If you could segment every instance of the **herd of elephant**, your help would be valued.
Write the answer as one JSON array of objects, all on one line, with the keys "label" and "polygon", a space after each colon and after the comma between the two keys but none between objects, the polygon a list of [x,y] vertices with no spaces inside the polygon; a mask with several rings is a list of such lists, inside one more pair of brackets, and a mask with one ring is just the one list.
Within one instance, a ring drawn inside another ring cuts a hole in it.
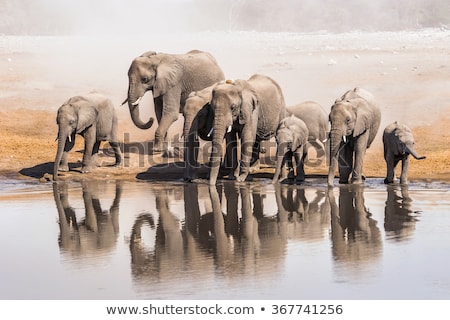
[{"label": "herd of elephant", "polygon": [[[184,138],[185,181],[194,181],[197,177],[199,139],[211,142],[209,185],[215,185],[220,176],[244,182],[251,171],[258,167],[261,142],[275,137],[277,144],[277,160],[273,183],[295,179],[296,184],[305,180],[304,163],[309,146],[315,146],[319,156],[328,155],[329,160],[328,185],[332,187],[337,169],[339,173],[339,183],[363,184],[363,162],[366,151],[372,143],[380,127],[381,113],[378,104],[372,94],[358,87],[349,90],[334,102],[328,115],[318,103],[307,101],[291,107],[286,106],[282,90],[275,80],[265,75],[255,74],[246,80],[225,80],[224,73],[213,56],[206,52],[194,50],[184,54],[171,54],[147,52],[133,60],[128,72],[129,83],[127,99],[121,104],[128,103],[132,121],[139,129],[148,129],[154,124],[153,116],[146,122],[142,121],[139,112],[139,103],[147,91],[152,91],[158,127],[155,132],[154,152],[167,151],[167,133],[170,126],[177,120],[180,113],[184,116],[183,134]],[[90,172],[95,163],[95,155],[99,152],[100,141],[108,141],[115,153],[115,166],[121,166],[122,156],[118,141],[116,112],[110,99],[98,93],[91,93],[84,96],[72,97],[59,108],[57,116],[58,132],[58,146],[54,166],[53,179],[57,180],[59,171],[68,171],[68,152],[73,148],[76,134],[82,135],[86,143],[82,163],[82,173]],[[399,183],[407,184],[409,154],[418,159],[424,159],[416,154],[412,132],[406,125],[396,122],[387,126],[383,134],[384,153],[387,169],[385,183],[392,183],[394,179],[394,170],[399,161],[403,162]],[[238,161],[238,145],[240,141],[240,161]],[[226,140],[225,151],[222,145]]]}]

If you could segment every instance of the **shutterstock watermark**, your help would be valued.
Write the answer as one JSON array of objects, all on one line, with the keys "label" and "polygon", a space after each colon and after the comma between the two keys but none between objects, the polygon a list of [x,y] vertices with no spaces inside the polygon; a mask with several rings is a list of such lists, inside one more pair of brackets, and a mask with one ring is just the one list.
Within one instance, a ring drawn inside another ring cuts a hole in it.
[{"label": "shutterstock watermark", "polygon": [[[122,143],[119,143],[123,156],[123,161],[122,165],[127,168],[132,167],[147,168],[157,165],[160,167],[168,166],[181,168],[185,168],[184,154],[186,151],[184,138],[178,134],[174,135],[171,139],[164,143],[164,151],[154,151],[154,140],[142,141],[132,141],[130,133],[124,133]],[[324,165],[328,165],[326,154],[326,146],[318,143],[307,143],[308,152],[306,158],[304,159],[305,167],[319,167]],[[202,161],[192,161],[191,167],[209,166],[212,149],[212,143],[209,141],[198,140],[196,139],[190,152],[198,157]],[[260,146],[259,159],[266,164],[275,166],[277,161],[277,144],[274,138],[269,140],[260,142]],[[224,139],[223,145],[222,161],[224,161],[225,153],[237,153],[237,159],[241,159],[240,143],[231,143],[227,146]],[[103,153],[107,156],[113,157],[114,153],[112,148],[109,146],[103,149]],[[236,164],[234,159],[229,158],[226,165],[231,167]],[[192,155],[191,159],[196,157]]]}]

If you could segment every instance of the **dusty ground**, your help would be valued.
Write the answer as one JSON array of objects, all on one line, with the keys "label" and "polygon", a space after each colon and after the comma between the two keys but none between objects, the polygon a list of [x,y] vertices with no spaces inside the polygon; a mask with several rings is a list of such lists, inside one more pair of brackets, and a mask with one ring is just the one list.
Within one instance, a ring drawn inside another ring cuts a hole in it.
[{"label": "dusty ground", "polygon": [[[185,52],[195,48],[209,51],[215,55],[228,77],[245,79],[254,73],[267,74],[279,82],[284,91],[288,105],[307,100],[314,100],[322,104],[327,111],[336,97],[354,86],[361,86],[373,92],[382,106],[383,119],[377,139],[367,154],[364,170],[368,177],[384,177],[385,165],[382,154],[381,133],[386,125],[395,120],[402,121],[411,127],[415,135],[417,152],[428,157],[422,161],[411,160],[410,179],[450,180],[450,130],[448,125],[450,106],[450,32],[428,30],[418,33],[377,33],[373,34],[313,35],[238,33],[169,36],[152,39],[122,39],[125,44],[115,39],[0,37],[0,173],[0,177],[44,180],[51,173],[56,150],[56,109],[70,96],[84,93],[95,89],[109,95],[117,105],[120,122],[120,134],[124,149],[125,165],[121,168],[99,168],[90,177],[133,179],[149,176],[163,179],[183,177],[181,158],[167,159],[147,152],[155,130],[142,131],[133,126],[126,107],[118,107],[127,91],[127,70],[132,58],[147,50],[170,52]],[[77,163],[82,158],[83,140],[80,136],[70,159],[74,171],[64,178],[80,179],[82,175],[77,170]],[[168,133],[174,140],[180,134],[182,115]],[[317,168],[306,168],[308,174],[325,174],[327,169],[324,165]],[[273,169],[269,160],[262,168],[269,177]],[[153,110],[143,110],[143,118],[152,115]],[[113,163],[113,158],[102,155],[101,160]]]}]

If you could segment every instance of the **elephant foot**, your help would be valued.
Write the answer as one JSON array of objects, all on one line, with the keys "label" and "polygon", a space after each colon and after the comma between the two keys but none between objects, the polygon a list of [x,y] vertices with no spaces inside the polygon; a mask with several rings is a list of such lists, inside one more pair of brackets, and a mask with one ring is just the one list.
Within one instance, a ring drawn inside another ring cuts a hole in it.
[{"label": "elephant foot", "polygon": [[69,170],[69,166],[67,165],[60,165],[58,169],[58,171],[63,172],[68,172]]},{"label": "elephant foot", "polygon": [[254,163],[253,163],[249,169],[249,173],[252,174],[260,170],[260,160],[258,160]]},{"label": "elephant foot", "polygon": [[89,167],[85,166],[83,166],[81,170],[82,173],[91,173],[92,171],[93,170]]},{"label": "elephant foot", "polygon": [[338,184],[348,184],[349,182],[347,178],[347,180],[341,179],[340,178],[338,182],[340,183]]},{"label": "elephant foot", "polygon": [[248,176],[248,174],[243,174],[239,175],[236,179],[236,181],[241,182],[247,181],[246,180]]},{"label": "elephant foot", "polygon": [[355,185],[359,185],[363,184],[364,180],[361,178],[357,179],[352,179],[351,183]]},{"label": "elephant foot", "polygon": [[156,139],[153,145],[152,150],[155,153],[160,153],[166,151],[168,148],[167,143],[166,145],[163,141],[157,140]]},{"label": "elephant foot", "polygon": [[384,184],[392,184],[393,183],[393,179],[391,179],[385,178],[384,180]]},{"label": "elephant foot", "polygon": [[305,179],[303,178],[298,178],[295,180],[296,184],[303,184],[305,181]]}]

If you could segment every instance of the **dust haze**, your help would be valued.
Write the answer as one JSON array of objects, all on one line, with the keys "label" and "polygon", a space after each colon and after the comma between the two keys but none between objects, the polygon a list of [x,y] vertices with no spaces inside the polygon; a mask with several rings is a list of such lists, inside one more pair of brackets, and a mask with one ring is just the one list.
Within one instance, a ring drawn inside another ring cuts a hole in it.
[{"label": "dust haze", "polygon": [[120,0],[101,1],[80,0],[0,0],[0,34],[111,34],[141,34],[214,30],[246,30],[276,32],[312,32],[316,31],[343,32],[352,30],[373,31],[387,31],[435,27],[446,28],[450,21],[450,3],[445,0],[379,0],[375,1],[345,0],[285,0],[281,1],[233,0]]},{"label": "dust haze", "polygon": [[[351,88],[360,86],[373,93],[382,107],[382,119],[379,136],[387,124],[397,120],[428,135],[416,137],[417,151],[432,160],[434,151],[438,159],[424,171],[441,172],[449,167],[443,160],[450,157],[441,154],[442,144],[437,137],[445,126],[444,117],[450,110],[450,92],[448,88],[450,37],[450,3],[440,0],[382,0],[378,1],[314,0],[252,1],[238,0],[167,0],[163,1],[125,0],[98,1],[84,0],[0,0],[0,85],[0,110],[17,110],[17,119],[23,119],[24,109],[31,114],[27,119],[40,122],[40,126],[27,126],[19,133],[34,137],[45,134],[49,139],[41,150],[51,156],[40,162],[54,160],[55,111],[67,98],[94,90],[107,94],[117,106],[120,136],[126,135],[130,141],[153,141],[156,124],[150,130],[140,130],[132,124],[127,106],[119,107],[127,96],[128,82],[127,72],[132,59],[149,50],[170,53],[182,53],[195,49],[208,51],[216,58],[228,79],[247,79],[255,72],[272,77],[279,83],[289,106],[308,100],[317,101],[328,111],[335,99]],[[369,151],[376,161],[366,172],[381,176],[383,171],[381,137],[378,137]],[[146,94],[141,104],[141,116],[143,121],[154,115],[150,94]],[[180,136],[183,120],[182,115],[169,130],[169,137]],[[9,112],[0,122],[13,126],[12,116]],[[16,146],[12,142],[2,152],[9,155]],[[17,166],[19,162],[3,158],[9,166]],[[35,161],[25,154],[26,161]],[[20,138],[12,135],[14,142]]]}]

